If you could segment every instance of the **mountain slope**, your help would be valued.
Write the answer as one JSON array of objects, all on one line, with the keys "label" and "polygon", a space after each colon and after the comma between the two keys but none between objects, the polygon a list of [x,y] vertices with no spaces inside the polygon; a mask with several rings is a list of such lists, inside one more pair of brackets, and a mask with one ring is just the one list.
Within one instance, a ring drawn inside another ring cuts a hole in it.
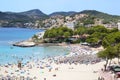
[{"label": "mountain slope", "polygon": [[59,15],[64,16],[69,16],[77,13],[78,12],[70,11],[68,12],[55,12],[49,15],[50,16],[55,16]]},{"label": "mountain slope", "polygon": [[94,10],[85,10],[78,13],[79,14],[87,14],[91,16],[95,16],[93,17],[104,19],[106,21],[115,21],[119,19],[120,19],[120,16],[112,15],[105,13]]},{"label": "mountain slope", "polygon": [[13,20],[29,20],[30,18],[24,15],[22,15],[15,13],[10,13],[4,12],[0,12],[0,20],[4,20],[8,21]]},{"label": "mountain slope", "polygon": [[28,16],[29,17],[34,19],[47,18],[48,16],[38,9],[35,9],[31,10],[19,13],[19,14]]},{"label": "mountain slope", "polygon": [[0,20],[8,20],[6,21],[13,20],[28,20],[29,21],[33,20],[42,19],[40,20],[47,18],[48,16],[39,10],[38,9],[34,9],[34,10],[27,11],[18,13],[10,12],[0,12]]},{"label": "mountain slope", "polygon": [[[19,24],[21,26],[30,26],[30,28],[32,24],[32,28],[33,27],[38,24],[37,28],[38,27],[40,26],[38,25],[42,25],[44,28],[44,25],[49,25],[53,26],[50,24],[56,23],[56,21],[54,20],[58,19],[61,19],[63,20],[60,21],[63,21],[63,23],[65,23],[64,20],[63,19],[66,17],[66,16],[70,16],[71,19],[69,20],[75,20],[83,23],[84,24],[85,22],[88,23],[90,22],[95,23],[93,22],[96,18],[96,20],[98,19],[102,19],[104,24],[110,23],[113,22],[116,24],[118,21],[119,19],[120,21],[120,16],[114,15],[112,15],[105,13],[94,10],[86,10],[79,12],[70,11],[68,12],[56,12],[52,13],[49,15],[47,15],[38,9],[35,9],[31,10],[23,12],[16,13],[14,12],[0,12],[0,26],[18,26],[19,28]],[[89,16],[87,17],[83,17],[85,18],[81,17],[80,13],[81,14],[86,14]],[[54,18],[57,18],[53,20],[51,19],[54,19],[50,17],[55,16]],[[61,18],[60,17],[60,16],[58,15],[65,16]],[[59,20],[58,21],[59,24],[60,22]],[[29,24],[27,25],[24,24]],[[75,16],[76,15],[78,16]],[[81,19],[78,19],[79,18]]]}]

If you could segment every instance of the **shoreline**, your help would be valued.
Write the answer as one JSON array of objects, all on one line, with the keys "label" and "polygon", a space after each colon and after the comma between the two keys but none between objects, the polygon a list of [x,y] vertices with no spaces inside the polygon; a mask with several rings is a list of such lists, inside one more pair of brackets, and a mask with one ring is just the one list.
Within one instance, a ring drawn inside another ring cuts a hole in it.
[{"label": "shoreline", "polygon": [[102,62],[94,64],[87,64],[89,65],[83,64],[62,64],[64,63],[60,64],[50,63],[50,64],[47,62],[37,61],[39,62],[30,62],[23,66],[21,69],[17,68],[17,65],[2,66],[2,67],[0,66],[1,71],[0,72],[3,72],[3,74],[0,74],[0,79],[1,77],[1,76],[5,78],[5,77],[10,76],[8,77],[17,78],[15,77],[19,78],[16,80],[21,80],[22,76],[25,80],[27,80],[27,78],[31,78],[31,80],[44,80],[46,77],[46,80],[67,80],[65,79],[70,80],[97,80],[98,76],[98,72],[102,67],[104,62]]},{"label": "shoreline", "polygon": [[[19,78],[16,80],[21,80],[23,77],[26,80],[28,79],[26,78],[31,78],[31,80],[63,80],[92,80],[97,79],[98,75],[99,74],[94,73],[94,71],[98,71],[101,67],[103,62],[99,61],[97,61],[93,55],[92,55],[87,53],[91,53],[93,50],[88,47],[80,45],[81,44],[76,44],[74,45],[67,45],[71,50],[70,54],[63,56],[59,56],[46,58],[42,60],[38,60],[30,59],[33,61],[30,61],[24,64],[22,64],[21,68],[18,68],[18,64],[11,64],[1,65],[0,68],[0,78],[8,78],[8,76],[14,78]],[[87,75],[88,77],[89,75],[89,79],[85,77],[83,77]],[[91,55],[91,60],[90,58],[89,60],[90,56]],[[76,57],[77,55],[78,57],[78,58]],[[66,46],[65,44],[64,46]],[[92,59],[93,57],[93,61]],[[90,62],[87,62],[88,61]],[[70,77],[71,76],[73,77]]]}]

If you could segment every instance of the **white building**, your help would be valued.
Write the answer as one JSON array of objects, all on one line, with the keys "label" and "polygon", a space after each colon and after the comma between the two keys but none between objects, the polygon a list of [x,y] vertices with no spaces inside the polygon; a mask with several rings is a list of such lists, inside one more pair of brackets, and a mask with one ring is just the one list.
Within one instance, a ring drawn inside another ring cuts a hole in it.
[{"label": "white building", "polygon": [[118,30],[120,30],[120,20],[117,24],[118,26]]},{"label": "white building", "polygon": [[66,26],[71,29],[74,29],[74,24],[75,26],[74,22],[68,22],[64,24]]}]

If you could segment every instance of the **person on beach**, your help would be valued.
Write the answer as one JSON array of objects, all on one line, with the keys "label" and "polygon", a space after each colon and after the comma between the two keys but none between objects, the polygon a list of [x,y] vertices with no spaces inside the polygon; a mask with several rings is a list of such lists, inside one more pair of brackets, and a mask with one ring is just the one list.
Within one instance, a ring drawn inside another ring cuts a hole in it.
[{"label": "person on beach", "polygon": [[22,68],[22,64],[21,61],[18,61],[18,68],[21,69]]},{"label": "person on beach", "polygon": [[43,79],[46,80],[46,78]]}]

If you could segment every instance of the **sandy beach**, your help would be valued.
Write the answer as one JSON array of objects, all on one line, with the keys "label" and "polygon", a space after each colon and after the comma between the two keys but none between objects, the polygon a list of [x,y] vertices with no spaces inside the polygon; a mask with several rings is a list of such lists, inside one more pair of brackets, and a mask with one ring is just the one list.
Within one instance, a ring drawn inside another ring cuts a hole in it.
[{"label": "sandy beach", "polygon": [[[53,63],[52,64],[51,63],[52,67],[51,71],[49,71],[49,67],[43,67],[43,69],[38,66],[38,65],[33,62],[30,63],[24,66],[21,70],[17,68],[17,66],[16,65],[12,65],[8,67],[2,66],[4,67],[0,67],[0,74],[1,74],[0,76],[5,76],[3,77],[9,76],[13,77],[16,76],[19,78],[16,80],[23,80],[18,77],[20,77],[24,76],[24,78],[27,78],[28,77],[32,79],[33,80],[57,80],[55,79],[60,80],[97,80],[98,78],[98,72],[103,66],[103,62],[98,63],[94,64],[87,64],[89,65],[81,64],[76,65],[74,64],[59,64],[57,65]],[[58,70],[55,69],[57,68]],[[30,66],[31,64],[31,68]]]},{"label": "sandy beach", "polygon": [[[92,55],[94,51],[97,52],[93,49],[92,49],[78,45],[67,46],[71,48],[71,53],[65,56],[60,56],[49,58],[47,58],[43,60],[35,60],[28,62],[24,64],[22,64],[22,62],[20,67],[18,67],[18,64],[11,64],[1,65],[0,68],[0,80],[10,80],[8,79],[13,80],[97,80],[98,78],[98,72],[103,66],[105,62],[101,62],[101,60],[93,55]],[[78,58],[75,56],[79,56]],[[83,55],[85,56],[82,56]],[[81,56],[83,57],[80,57]]]}]

